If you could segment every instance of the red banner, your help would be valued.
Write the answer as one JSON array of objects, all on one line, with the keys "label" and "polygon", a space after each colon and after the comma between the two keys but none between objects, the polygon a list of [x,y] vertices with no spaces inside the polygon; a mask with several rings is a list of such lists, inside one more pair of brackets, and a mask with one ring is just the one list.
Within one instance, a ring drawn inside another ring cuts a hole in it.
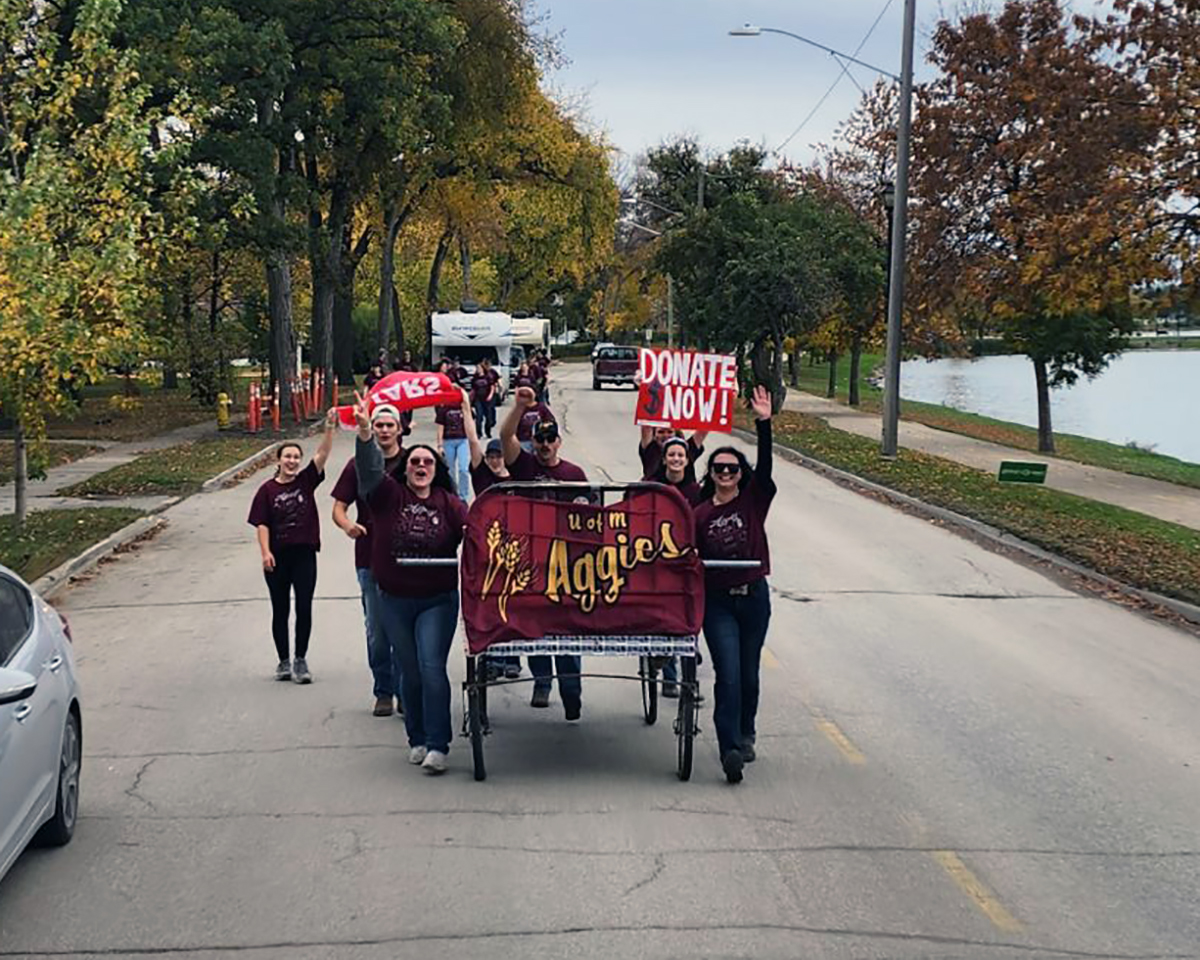
[{"label": "red banner", "polygon": [[737,394],[737,376],[736,359],[731,356],[667,349],[641,348],[639,362],[639,392],[635,421],[640,426],[662,426],[712,432],[731,432],[733,425],[733,415]]},{"label": "red banner", "polygon": [[603,507],[489,492],[477,498],[470,509],[462,558],[462,609],[470,653],[478,654],[494,643],[557,636],[648,636],[681,637],[698,635],[703,622],[704,572],[695,547],[692,511],[675,490],[664,487],[637,491],[625,500]]},{"label": "red banner", "polygon": [[[460,405],[462,401],[462,392],[444,373],[397,371],[385,377],[370,388],[367,395],[370,401],[371,410],[382,404],[394,405],[401,412],[429,406]],[[345,426],[355,427],[354,406],[340,406],[338,410],[339,421]]]}]

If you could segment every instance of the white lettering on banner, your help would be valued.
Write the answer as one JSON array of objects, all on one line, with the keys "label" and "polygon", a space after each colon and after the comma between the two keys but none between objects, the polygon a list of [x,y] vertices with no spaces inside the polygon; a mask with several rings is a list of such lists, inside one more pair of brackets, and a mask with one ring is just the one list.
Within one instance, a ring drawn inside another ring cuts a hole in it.
[{"label": "white lettering on banner", "polygon": [[737,390],[736,362],[734,357],[716,354],[703,354],[665,350],[656,351],[642,348],[639,357],[639,371],[642,382],[687,387],[707,387],[725,390]]}]

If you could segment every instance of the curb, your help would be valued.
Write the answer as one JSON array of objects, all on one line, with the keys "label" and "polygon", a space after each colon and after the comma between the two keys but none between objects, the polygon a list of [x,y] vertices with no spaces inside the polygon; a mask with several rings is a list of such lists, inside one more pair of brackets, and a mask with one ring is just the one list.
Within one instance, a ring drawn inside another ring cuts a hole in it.
[{"label": "curb", "polygon": [[260,465],[260,461],[264,461],[270,457],[283,441],[277,440],[269,444],[256,453],[207,480],[201,485],[200,492],[207,493],[224,487],[226,483],[232,481],[243,472]]},{"label": "curb", "polygon": [[[860,494],[872,494],[919,515],[940,521],[991,546],[1022,554],[1027,558],[1051,566],[1059,572],[1080,578],[1109,593],[1115,592],[1148,608],[1159,617],[1169,613],[1186,621],[1193,626],[1200,626],[1200,606],[1131,586],[1031,543],[993,526],[921,500],[830,465],[778,443],[773,443],[774,452],[784,459],[808,469]],[[732,432],[742,440],[754,444],[756,436],[736,427]]]},{"label": "curb", "polygon": [[92,568],[103,559],[122,547],[153,534],[166,525],[167,521],[159,516],[145,516],[137,519],[100,542],[41,577],[31,585],[43,598],[47,599],[70,582],[71,578]]}]

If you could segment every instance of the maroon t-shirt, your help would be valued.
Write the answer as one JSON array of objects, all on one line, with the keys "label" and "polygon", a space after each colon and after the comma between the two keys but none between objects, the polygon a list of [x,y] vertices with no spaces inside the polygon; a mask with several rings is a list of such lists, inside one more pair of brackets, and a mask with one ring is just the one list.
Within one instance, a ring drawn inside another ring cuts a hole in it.
[{"label": "maroon t-shirt", "polygon": [[532,454],[522,450],[516,460],[508,466],[513,480],[524,481],[587,482],[586,474],[580,467],[560,458],[558,463],[552,467],[545,466]]},{"label": "maroon t-shirt", "polygon": [[532,440],[533,430],[537,424],[546,421],[557,422],[556,418],[550,408],[543,403],[538,403],[526,409],[519,422],[516,435],[518,441],[526,442]]},{"label": "maroon t-shirt", "polygon": [[[343,469],[332,491],[333,498],[344,503],[354,503],[356,507],[356,522],[367,530],[367,534],[354,540],[355,563],[356,569],[369,569],[371,565],[371,530],[372,522],[369,504],[358,496],[357,472],[354,459],[352,456]],[[403,483],[405,458],[405,452],[402,448],[396,456],[385,460],[385,470]]]},{"label": "maroon t-shirt", "polygon": [[439,406],[435,412],[435,423],[443,426],[443,440],[466,439],[465,423],[461,407]]},{"label": "maroon t-shirt", "polygon": [[524,387],[533,389],[535,386],[535,381],[532,375],[526,374],[518,374],[514,382],[514,388],[519,389]]},{"label": "maroon t-shirt", "polygon": [[462,499],[440,488],[433,488],[427,498],[421,499],[404,483],[386,475],[369,499],[375,524],[371,550],[371,570],[379,587],[393,596],[423,598],[455,590],[458,582],[457,566],[435,567],[405,566],[396,562],[398,558],[455,558],[463,536],[467,507]]},{"label": "maroon t-shirt", "polygon": [[478,371],[471,377],[471,389],[474,400],[483,402],[487,400],[492,386],[493,381],[488,373],[482,371]]},{"label": "maroon t-shirt", "polygon": [[477,497],[494,484],[514,479],[510,476],[506,477],[498,477],[490,468],[484,460],[477,465],[470,468],[473,491]]},{"label": "maroon t-shirt", "polygon": [[311,460],[290,483],[282,483],[273,478],[262,484],[255,494],[248,517],[248,523],[253,526],[266,525],[269,529],[269,545],[272,552],[282,547],[307,546],[320,551],[320,527],[314,492],[325,477]]},{"label": "maroon t-shirt", "polygon": [[[644,447],[639,444],[639,457],[643,466],[643,479],[651,479],[661,465],[663,446],[656,441],[652,440]],[[704,453],[704,446],[695,446],[693,439],[689,436],[687,443],[689,462],[695,464]]]},{"label": "maroon t-shirt", "polygon": [[766,517],[777,488],[771,479],[762,484],[757,476],[753,476],[733,501],[717,506],[710,497],[694,506],[696,541],[702,559],[757,559],[761,563],[757,568],[705,570],[706,588],[723,589],[752,582],[770,574],[769,548],[765,528]]}]

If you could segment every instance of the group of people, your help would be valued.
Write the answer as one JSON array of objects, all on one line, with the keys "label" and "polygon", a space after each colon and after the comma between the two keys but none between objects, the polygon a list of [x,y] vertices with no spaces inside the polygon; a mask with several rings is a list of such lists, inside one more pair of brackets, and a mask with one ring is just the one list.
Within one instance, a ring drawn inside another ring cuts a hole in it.
[{"label": "group of people", "polygon": [[[562,436],[545,392],[518,375],[513,405],[499,426],[499,438],[480,437],[479,392],[463,389],[461,405],[436,408],[437,442],[402,445],[405,427],[401,413],[388,403],[372,407],[365,393],[355,397],[356,447],[333,488],[333,522],[353,541],[375,697],[374,716],[403,715],[411,761],[433,775],[445,772],[451,737],[451,691],[447,665],[459,614],[458,566],[406,564],[405,559],[456,557],[463,538],[469,498],[504,480],[587,482],[585,470],[561,456]],[[729,783],[742,781],[744,764],[755,760],[760,658],[770,617],[769,550],[764,524],[776,489],[772,477],[771,396],[759,386],[749,402],[757,424],[758,457],[753,467],[737,448],[723,445],[709,456],[702,478],[695,473],[707,435],[699,431],[686,439],[673,430],[643,428],[638,450],[645,478],[677,488],[693,508],[697,549],[703,559],[758,561],[756,566],[706,570],[704,634],[716,677],[714,718],[722,767]],[[293,442],[280,446],[276,474],[256,492],[249,518],[256,531],[272,606],[272,632],[278,657],[275,679],[306,683],[313,679],[306,662],[321,534],[314,492],[323,479],[336,421],[332,410],[313,460],[303,468],[301,447]],[[533,708],[548,708],[556,673],[566,719],[579,720],[582,710],[581,665],[578,656],[530,656]],[[679,695],[674,663],[664,665],[664,696]],[[488,666],[510,677],[520,676],[519,660],[512,658]],[[294,653],[289,651],[288,622],[291,593],[297,608]]]}]

